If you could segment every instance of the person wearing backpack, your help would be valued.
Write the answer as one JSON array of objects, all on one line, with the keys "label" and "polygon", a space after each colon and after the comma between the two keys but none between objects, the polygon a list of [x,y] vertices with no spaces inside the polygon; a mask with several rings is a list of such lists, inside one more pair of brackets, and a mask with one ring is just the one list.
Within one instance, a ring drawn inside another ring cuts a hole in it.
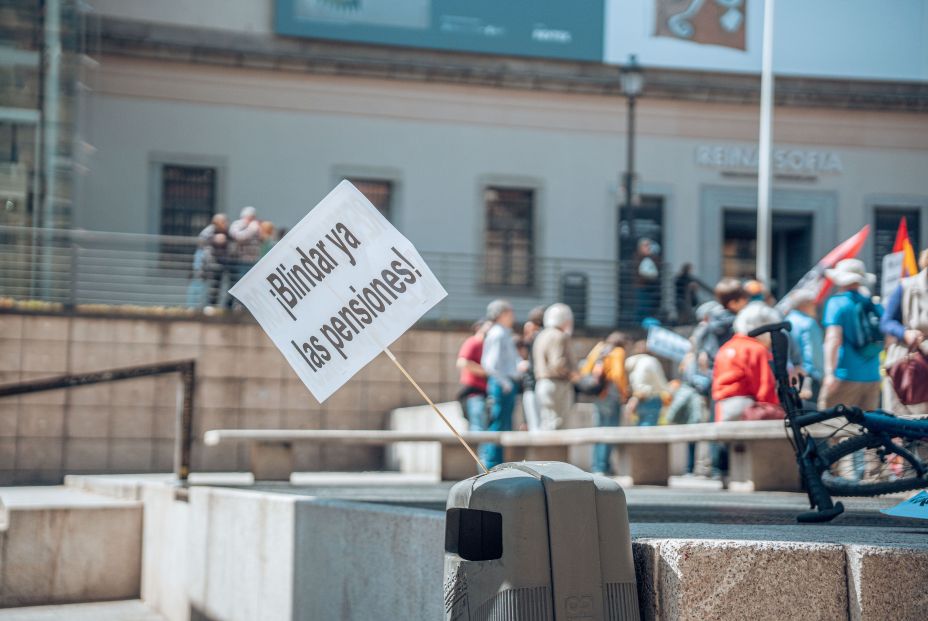
[{"label": "person wearing backpack", "polygon": [[865,410],[873,410],[879,407],[880,397],[880,355],[883,345],[883,337],[879,325],[883,309],[860,290],[864,287],[872,287],[876,279],[873,274],[866,272],[864,263],[858,259],[843,259],[832,269],[826,270],[826,276],[838,290],[825,304],[822,322],[825,328],[824,361],[824,371],[818,404],[820,410],[841,404],[859,407]]}]

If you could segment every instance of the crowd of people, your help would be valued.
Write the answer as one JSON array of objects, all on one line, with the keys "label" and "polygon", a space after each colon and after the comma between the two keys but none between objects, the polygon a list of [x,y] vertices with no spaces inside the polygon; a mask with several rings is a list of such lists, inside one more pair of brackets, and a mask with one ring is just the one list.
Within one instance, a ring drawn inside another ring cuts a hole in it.
[{"label": "crowd of people", "polygon": [[214,214],[210,224],[198,234],[198,246],[193,259],[193,277],[188,290],[188,306],[203,308],[207,312],[220,308],[232,309],[235,301],[227,292],[284,235],[284,231],[277,231],[273,223],[267,220],[258,220],[256,208],[249,206],[242,209],[238,219],[230,223],[225,213]]},{"label": "crowd of people", "polygon": [[[556,429],[563,426],[577,394],[591,394],[594,404],[594,426],[678,424],[783,418],[772,370],[769,333],[754,338],[750,333],[761,325],[790,321],[790,373],[799,381],[800,395],[809,408],[827,408],[840,404],[872,410],[880,407],[901,416],[926,414],[928,403],[903,405],[891,378],[883,371],[919,348],[928,354],[928,250],[919,257],[920,273],[904,279],[882,306],[871,294],[876,280],[859,259],[843,259],[825,274],[834,289],[821,305],[817,290],[796,290],[778,305],[762,282],[723,278],[713,289],[714,299],[695,308],[689,351],[680,361],[664,359],[648,348],[647,340],[633,340],[621,332],[612,332],[578,361],[572,344],[573,318],[570,307],[560,303],[531,311],[518,336],[513,332],[516,320],[512,305],[501,299],[489,303],[486,318],[474,325],[474,334],[462,345],[456,362],[461,373],[460,400],[472,430],[512,430],[513,414],[520,393],[526,431]],[[687,472],[725,478],[727,457],[724,445],[711,446],[699,469],[696,445],[688,446]],[[609,444],[593,447],[592,471],[611,475]],[[479,454],[488,468],[502,462],[501,446],[482,444]]]}]

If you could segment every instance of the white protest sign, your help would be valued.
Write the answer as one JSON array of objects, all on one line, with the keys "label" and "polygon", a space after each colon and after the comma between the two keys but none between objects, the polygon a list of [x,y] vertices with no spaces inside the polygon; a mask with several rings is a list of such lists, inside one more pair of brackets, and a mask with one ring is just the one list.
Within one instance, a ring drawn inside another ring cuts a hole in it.
[{"label": "white protest sign", "polygon": [[647,347],[650,352],[669,359],[675,362],[680,362],[691,349],[691,344],[689,340],[682,336],[668,329],[657,326],[654,326],[648,329],[647,343]]},{"label": "white protest sign", "polygon": [[928,519],[928,492],[922,491],[916,495],[906,500],[891,508],[881,510],[882,513],[893,516],[908,518]]},{"label": "white protest sign", "polygon": [[882,264],[881,294],[882,300],[887,300],[900,283],[903,269],[904,254],[902,251],[888,254],[883,257]]},{"label": "white protest sign", "polygon": [[350,182],[342,181],[283,238],[231,289],[231,293],[247,307],[316,399],[322,402],[408,329],[447,294],[410,241],[394,228]]}]

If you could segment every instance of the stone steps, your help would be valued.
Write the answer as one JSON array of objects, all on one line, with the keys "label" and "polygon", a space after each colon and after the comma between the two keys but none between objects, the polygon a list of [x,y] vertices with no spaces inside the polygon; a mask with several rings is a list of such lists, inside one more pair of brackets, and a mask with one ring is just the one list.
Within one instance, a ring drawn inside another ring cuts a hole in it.
[{"label": "stone steps", "polygon": [[0,621],[164,621],[164,617],[154,612],[140,600],[71,604],[0,609]]},{"label": "stone steps", "polygon": [[0,488],[0,608],[134,599],[139,597],[141,563],[142,507],[139,501],[120,499],[62,486]]}]

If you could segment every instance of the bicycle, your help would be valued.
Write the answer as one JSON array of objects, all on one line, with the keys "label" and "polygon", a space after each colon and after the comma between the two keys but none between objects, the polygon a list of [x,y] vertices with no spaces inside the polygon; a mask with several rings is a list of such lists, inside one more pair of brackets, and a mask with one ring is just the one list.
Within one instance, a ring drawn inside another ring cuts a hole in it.
[{"label": "bicycle", "polygon": [[784,423],[796,455],[802,482],[810,502],[810,511],[797,515],[797,522],[829,522],[844,511],[843,503],[833,501],[832,496],[876,496],[928,487],[928,418],[904,419],[880,410],[865,412],[858,408],[840,405],[823,411],[804,408],[800,398],[797,381],[790,381],[788,370],[789,321],[762,326],[750,332],[749,336],[756,337],[766,333],[770,334],[774,376],[777,384],[777,394],[786,415]]}]

